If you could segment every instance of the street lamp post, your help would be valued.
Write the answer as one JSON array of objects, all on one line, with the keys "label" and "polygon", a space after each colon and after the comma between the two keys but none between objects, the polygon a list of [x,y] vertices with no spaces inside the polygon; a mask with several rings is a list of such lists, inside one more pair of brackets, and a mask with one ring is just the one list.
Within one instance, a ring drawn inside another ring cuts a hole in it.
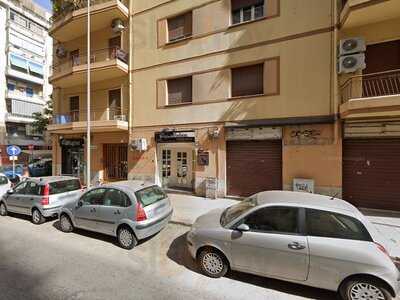
[{"label": "street lamp post", "polygon": [[87,148],[86,177],[86,183],[87,187],[90,187],[91,175],[91,125],[90,100],[91,82],[90,71],[91,67],[90,52],[90,38],[91,34],[90,29],[90,1],[92,0],[87,0],[87,133],[86,144]]}]

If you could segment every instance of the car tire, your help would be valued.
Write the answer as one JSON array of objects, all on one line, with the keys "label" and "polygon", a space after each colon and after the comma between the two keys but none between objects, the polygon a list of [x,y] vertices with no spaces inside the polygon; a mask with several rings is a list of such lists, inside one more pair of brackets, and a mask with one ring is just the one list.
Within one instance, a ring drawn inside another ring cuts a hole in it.
[{"label": "car tire", "polygon": [[200,253],[198,257],[198,263],[202,273],[209,277],[214,278],[219,278],[225,276],[229,268],[229,266],[226,258],[221,252],[211,248],[206,248],[208,249],[203,249]]},{"label": "car tire", "polygon": [[73,231],[74,229],[74,227],[70,218],[67,214],[63,213],[60,217],[60,227],[61,231],[66,232],[64,233],[69,233]]},{"label": "car tire", "polygon": [[45,222],[45,218],[44,217],[39,210],[35,208],[35,209],[32,210],[32,223],[36,225],[39,225]]},{"label": "car tire", "polygon": [[368,299],[379,299],[392,300],[393,298],[387,288],[386,285],[379,281],[372,278],[366,278],[360,277],[362,278],[357,278],[349,280],[342,285],[340,289],[340,294],[343,300]]},{"label": "car tire", "polygon": [[7,216],[8,212],[7,213],[7,209],[4,203],[2,201],[0,204],[0,216]]},{"label": "car tire", "polygon": [[137,240],[132,230],[127,226],[123,226],[118,229],[117,236],[118,242],[120,246],[121,247],[125,249],[130,250],[134,248],[137,244]]}]

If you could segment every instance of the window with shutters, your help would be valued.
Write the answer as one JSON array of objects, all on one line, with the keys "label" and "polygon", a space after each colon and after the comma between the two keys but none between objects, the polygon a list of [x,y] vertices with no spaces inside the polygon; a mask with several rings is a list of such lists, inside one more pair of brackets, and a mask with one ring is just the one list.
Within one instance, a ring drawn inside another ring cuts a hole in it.
[{"label": "window with shutters", "polygon": [[232,75],[232,80],[231,85],[232,97],[248,96],[264,94],[264,63],[254,65],[235,68],[231,69]]},{"label": "window with shutters", "polygon": [[231,4],[232,8],[232,24],[238,24],[258,19],[259,19],[265,16],[264,9],[264,0],[232,0]]},{"label": "window with shutters", "polygon": [[191,103],[192,101],[192,76],[188,76],[188,77],[173,79],[167,81],[168,97],[168,105],[180,104],[187,103]]},{"label": "window with shutters", "polygon": [[190,12],[171,18],[167,19],[168,29],[168,41],[171,42],[186,38],[191,36],[192,34],[192,12]]}]

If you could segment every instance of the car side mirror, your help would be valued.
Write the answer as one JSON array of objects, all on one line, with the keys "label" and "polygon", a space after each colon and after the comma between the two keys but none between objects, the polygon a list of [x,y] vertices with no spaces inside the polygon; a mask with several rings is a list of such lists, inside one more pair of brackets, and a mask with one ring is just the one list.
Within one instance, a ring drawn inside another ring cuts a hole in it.
[{"label": "car side mirror", "polygon": [[240,224],[237,228],[236,226],[236,230],[240,231],[241,232],[245,232],[250,230],[250,227],[246,224],[242,223],[244,224]]},{"label": "car side mirror", "polygon": [[83,205],[83,201],[79,200],[77,204],[77,207],[82,207]]},{"label": "car side mirror", "polygon": [[7,194],[13,194],[14,193],[14,189],[9,189],[8,191],[7,189]]}]

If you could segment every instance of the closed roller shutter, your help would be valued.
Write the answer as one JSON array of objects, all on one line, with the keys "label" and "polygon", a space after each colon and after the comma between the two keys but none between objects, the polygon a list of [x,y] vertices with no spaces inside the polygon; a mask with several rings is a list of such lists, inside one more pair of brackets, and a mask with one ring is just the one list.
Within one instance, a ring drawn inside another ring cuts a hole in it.
[{"label": "closed roller shutter", "polygon": [[344,199],[359,207],[389,210],[400,210],[400,139],[362,139],[358,140],[345,140],[343,146],[343,191]]},{"label": "closed roller shutter", "polygon": [[233,196],[249,196],[258,192],[268,190],[282,190],[282,144],[281,140],[263,140],[259,141],[227,141],[227,194]]}]

